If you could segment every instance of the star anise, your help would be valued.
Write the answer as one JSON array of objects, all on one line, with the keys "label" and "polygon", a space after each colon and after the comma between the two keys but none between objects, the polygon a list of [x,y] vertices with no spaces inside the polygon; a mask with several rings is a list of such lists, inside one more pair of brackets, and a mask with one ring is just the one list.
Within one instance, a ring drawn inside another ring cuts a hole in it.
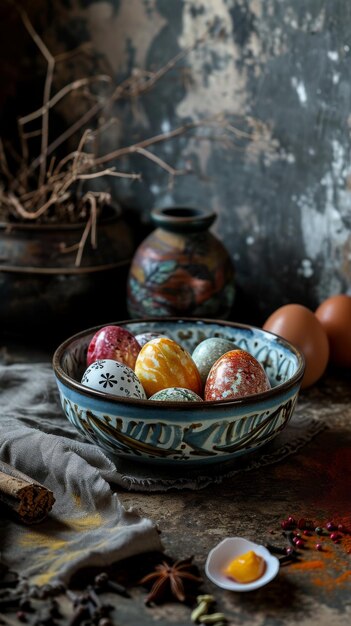
[{"label": "star anise", "polygon": [[144,577],[140,580],[140,584],[146,584],[153,581],[151,589],[145,600],[145,603],[158,602],[166,596],[170,594],[180,602],[184,602],[187,598],[185,582],[200,584],[203,580],[195,574],[196,568],[192,563],[193,557],[188,558],[171,563],[164,561],[160,564],[156,565],[154,571]]}]

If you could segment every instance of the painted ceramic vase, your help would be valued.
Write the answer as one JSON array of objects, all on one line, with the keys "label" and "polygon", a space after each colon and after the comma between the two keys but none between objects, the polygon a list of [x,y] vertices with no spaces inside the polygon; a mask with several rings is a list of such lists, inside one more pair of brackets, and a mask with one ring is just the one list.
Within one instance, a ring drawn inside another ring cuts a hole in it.
[{"label": "painted ceramic vase", "polygon": [[195,208],[172,207],[152,210],[151,218],[157,227],[139,246],[132,261],[128,278],[128,312],[132,318],[175,316],[228,318],[233,304],[235,292],[234,269],[230,256],[221,242],[209,230],[217,216],[213,211]]}]

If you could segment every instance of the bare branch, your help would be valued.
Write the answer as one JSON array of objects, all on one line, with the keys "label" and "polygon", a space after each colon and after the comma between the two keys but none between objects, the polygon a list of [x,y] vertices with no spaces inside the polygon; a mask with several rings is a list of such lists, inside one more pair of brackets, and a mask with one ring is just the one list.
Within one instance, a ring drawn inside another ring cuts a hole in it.
[{"label": "bare branch", "polygon": [[72,50],[60,53],[60,54],[55,55],[55,62],[57,63],[64,62],[80,54],[90,52],[92,51],[93,47],[91,42],[84,42]]},{"label": "bare branch", "polygon": [[135,180],[141,180],[141,174],[134,173],[130,173],[118,172],[113,169],[106,169],[94,173],[86,174],[78,174],[76,177],[77,180],[87,180],[91,179],[98,178],[108,175],[114,177],[125,178]]},{"label": "bare branch", "polygon": [[89,234],[89,232],[92,226],[92,214],[91,214],[87,222],[81,239],[78,246],[78,251],[75,262],[75,266],[78,267],[80,266],[83,252],[85,244]]},{"label": "bare branch", "polygon": [[9,169],[5,151],[2,139],[0,137],[0,164],[2,171],[8,179],[8,180],[12,181],[13,180],[13,176],[10,171]]},{"label": "bare branch", "polygon": [[[54,151],[67,140],[98,114],[105,106],[122,98],[128,98],[140,95],[146,92],[183,58],[184,58],[200,44],[204,42],[209,31],[209,28],[205,33],[190,46],[178,53],[156,72],[152,73],[136,73],[130,78],[128,78],[117,86],[112,95],[105,101],[98,102],[87,111],[73,124],[47,147],[46,155],[50,155]],[[42,154],[31,163],[31,170],[42,164],[43,156]],[[149,77],[142,82],[140,80],[140,75]]]},{"label": "bare branch", "polygon": [[184,170],[177,170],[172,167],[163,160],[156,155],[142,147],[135,147],[135,149],[130,151],[140,154],[144,156],[158,165],[172,176],[182,175],[187,172]]},{"label": "bare branch", "polygon": [[24,125],[42,116],[48,109],[52,108],[67,95],[73,91],[76,91],[80,89],[96,82],[103,82],[111,85],[111,77],[104,75],[99,75],[86,78],[78,79],[66,85],[51,98],[45,105],[33,112],[23,117],[19,118],[19,122]]},{"label": "bare branch", "polygon": [[53,78],[53,74],[55,65],[55,60],[43,41],[35,30],[26,13],[22,8],[18,7],[18,10],[24,25],[43,56],[47,62],[47,72],[45,80],[43,99],[43,105],[45,109],[43,113],[42,120],[41,160],[40,165],[39,186],[44,183],[46,175],[46,165],[48,141],[49,123],[47,102],[49,102]]},{"label": "bare branch", "polygon": [[[80,78],[67,84],[56,93],[52,93],[55,65],[81,52],[84,48],[54,56],[49,50],[32,25],[26,12],[18,7],[12,0],[7,0],[17,8],[26,29],[47,63],[42,105],[38,109],[18,119],[18,130],[22,148],[22,156],[15,154],[12,144],[3,146],[0,139],[0,169],[3,179],[3,188],[0,187],[0,203],[2,210],[23,220],[32,221],[42,218],[47,220],[81,222],[83,226],[83,233],[79,242],[73,246],[61,248],[63,252],[77,250],[75,265],[80,266],[88,236],[94,249],[97,245],[97,219],[102,207],[112,201],[109,193],[89,190],[89,181],[107,176],[136,180],[142,179],[140,173],[118,171],[112,161],[127,155],[137,154],[147,159],[169,174],[169,186],[173,186],[175,177],[189,172],[189,168],[177,169],[149,148],[187,134],[198,141],[215,139],[228,146],[228,140],[254,140],[257,132],[260,136],[260,127],[253,128],[253,135],[237,129],[227,121],[223,114],[183,124],[167,132],[157,134],[98,156],[99,140],[104,137],[110,126],[120,121],[113,116],[113,107],[118,100],[127,99],[133,104],[139,96],[150,90],[187,55],[206,40],[208,31],[191,45],[177,54],[155,72],[135,69],[130,77],[113,87],[109,70],[87,77]],[[73,97],[77,95],[88,109],[49,144],[49,117],[53,108],[69,95]],[[57,162],[53,153],[78,131],[80,136],[77,149],[65,155]],[[31,144],[28,140],[39,135],[41,139],[40,154],[31,160],[29,150]],[[13,176],[6,159],[5,148],[17,170]],[[95,94],[94,85],[106,85],[102,94]],[[26,125],[36,121],[40,129],[35,131]],[[94,130],[85,127],[93,120],[98,129]],[[91,98],[86,106],[86,97]]]},{"label": "bare branch", "polygon": [[109,153],[96,158],[95,163],[97,166],[130,153],[136,152],[138,149],[142,149],[174,138],[184,134],[191,130],[202,126],[206,126],[212,124],[215,118],[211,117],[206,120],[196,121],[187,123],[167,132],[158,134],[136,143],[113,151]]}]

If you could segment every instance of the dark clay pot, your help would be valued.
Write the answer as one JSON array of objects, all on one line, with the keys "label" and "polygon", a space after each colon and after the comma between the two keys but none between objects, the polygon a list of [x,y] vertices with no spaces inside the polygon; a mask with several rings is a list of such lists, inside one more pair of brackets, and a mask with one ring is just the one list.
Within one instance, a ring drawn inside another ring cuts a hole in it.
[{"label": "dark clay pot", "polygon": [[40,343],[48,338],[54,342],[86,327],[126,316],[126,284],[129,266],[135,247],[131,228],[118,212],[111,208],[97,224],[97,249],[93,248],[89,239],[85,245],[80,267],[75,266],[77,250],[66,253],[62,253],[62,247],[74,246],[80,241],[85,224],[36,224],[32,223],[0,224],[0,325],[2,331],[27,336],[35,332]]},{"label": "dark clay pot", "polygon": [[202,209],[176,207],[153,210],[151,217],[157,227],[139,246],[134,256],[130,269],[128,280],[128,309],[130,317],[167,316],[183,316],[227,318],[232,308],[235,290],[234,285],[234,269],[230,256],[222,244],[209,230],[216,217],[215,213]]}]

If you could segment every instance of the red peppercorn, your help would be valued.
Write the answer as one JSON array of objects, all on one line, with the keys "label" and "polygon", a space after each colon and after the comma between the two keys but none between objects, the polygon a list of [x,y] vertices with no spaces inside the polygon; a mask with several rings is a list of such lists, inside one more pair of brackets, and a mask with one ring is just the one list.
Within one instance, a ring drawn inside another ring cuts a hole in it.
[{"label": "red peppercorn", "polygon": [[283,520],[281,523],[281,528],[284,530],[289,530],[291,527],[289,522],[287,521],[289,520]]},{"label": "red peppercorn", "polygon": [[332,521],[328,521],[325,526],[328,531],[333,531],[337,529],[337,528],[336,524]]},{"label": "red peppercorn", "polygon": [[297,524],[298,528],[302,530],[306,528],[306,520],[304,518],[300,518],[302,519],[299,519]]},{"label": "red peppercorn", "polygon": [[316,550],[321,551],[323,550],[323,547],[321,543],[317,543],[315,546]]},{"label": "red peppercorn", "polygon": [[297,538],[295,544],[297,548],[303,548],[305,544],[303,540]]},{"label": "red peppercorn", "polygon": [[287,547],[285,549],[286,554],[289,555],[293,554],[294,552],[294,548],[291,546]]},{"label": "red peppercorn", "polygon": [[288,518],[287,518],[289,523],[293,526],[296,526],[296,521],[294,517],[292,516],[288,516]]},{"label": "red peppercorn", "polygon": [[330,539],[335,542],[336,542],[340,541],[341,537],[339,533],[337,532],[332,532],[330,535]]}]

